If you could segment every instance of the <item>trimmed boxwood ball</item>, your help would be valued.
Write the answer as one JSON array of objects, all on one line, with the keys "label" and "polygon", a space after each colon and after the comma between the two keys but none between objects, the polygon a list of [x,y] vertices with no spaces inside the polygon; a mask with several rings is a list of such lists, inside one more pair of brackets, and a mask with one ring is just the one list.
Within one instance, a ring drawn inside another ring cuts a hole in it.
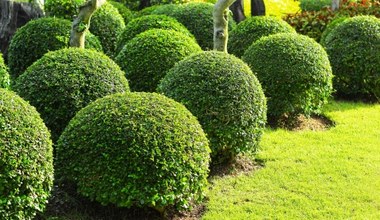
[{"label": "trimmed boxwood ball", "polygon": [[19,95],[30,102],[39,111],[47,126],[51,130],[53,141],[55,142],[72,117],[82,108],[91,102],[97,99],[110,94],[129,91],[128,83],[123,73],[117,65],[109,58],[103,54],[96,51],[76,48],[69,48],[47,53],[40,59],[31,66],[17,79],[13,88]]},{"label": "trimmed boxwood ball", "polygon": [[374,94],[380,101],[380,94],[376,93],[380,90],[380,19],[373,16],[359,16],[347,19],[334,28],[326,38],[324,45],[329,56],[334,74],[334,87],[337,91],[338,95],[353,97],[371,98]]},{"label": "trimmed boxwood ball", "polygon": [[193,55],[176,64],[161,81],[158,87],[158,91],[171,98],[182,103],[197,117],[208,136],[212,152],[212,159],[214,164],[228,161],[234,158],[237,154],[248,151],[253,152],[257,150],[259,141],[266,122],[266,100],[260,84],[253,73],[246,64],[234,56],[220,52],[208,51]]},{"label": "trimmed boxwood ball", "polygon": [[4,62],[2,54],[0,52],[0,88],[9,88],[10,82],[10,78],[8,73],[8,69]]},{"label": "trimmed boxwood ball", "polygon": [[119,2],[115,1],[108,1],[111,5],[115,7],[123,18],[126,25],[127,24],[134,18],[134,15],[130,9],[128,8],[123,4]]},{"label": "trimmed boxwood ball", "polygon": [[115,204],[122,207],[138,206],[153,207],[161,211],[169,206],[174,206],[180,209],[189,207],[193,201],[200,202],[207,185],[207,181],[210,152],[207,139],[198,121],[184,106],[164,96],[154,93],[127,93],[125,94],[115,94],[97,100],[78,112],[69,124],[58,141],[56,154],[57,172],[64,180],[76,183],[80,194],[104,204]]},{"label": "trimmed boxwood ball", "polygon": [[33,219],[36,213],[43,211],[47,202],[53,183],[53,166],[52,143],[49,132],[35,108],[12,92],[4,89],[0,89],[0,219]]},{"label": "trimmed boxwood ball", "polygon": [[105,54],[113,58],[116,47],[117,38],[122,32],[125,27],[124,19],[123,18],[115,7],[107,2],[100,7],[100,8],[96,10],[91,19],[89,31],[98,37],[103,47]]},{"label": "trimmed boxwood ball", "polygon": [[296,33],[293,27],[292,27],[286,22],[281,19],[275,17],[261,16],[253,16],[241,22],[230,32],[228,46],[228,51],[238,57],[241,57],[246,49],[254,42],[264,36],[280,33]]},{"label": "trimmed boxwood ball", "polygon": [[[173,17],[185,26],[195,37],[198,43],[203,50],[209,50],[213,49],[213,11],[214,5],[210,3],[200,2],[192,2],[186,4],[178,5],[174,5],[178,8],[174,9],[173,10],[173,6],[165,6],[169,10],[164,10],[160,9],[161,7],[157,8],[152,14],[165,14]],[[236,24],[230,15],[228,25],[230,31],[233,30]]]},{"label": "trimmed boxwood ball", "polygon": [[286,114],[290,118],[299,114],[303,114],[307,116],[320,113],[322,106],[326,103],[332,92],[332,72],[328,57],[323,47],[312,39],[306,36],[295,34],[283,33],[268,36],[260,39],[251,45],[244,54],[243,58],[257,75],[258,78],[268,99],[268,115],[274,122]]},{"label": "trimmed boxwood ball", "polygon": [[45,0],[44,9],[47,15],[48,16],[67,19],[69,20],[73,20],[76,15],[78,15],[80,6],[85,3],[86,0]]},{"label": "trimmed boxwood ball", "polygon": [[195,39],[193,35],[183,25],[173,18],[165,15],[149,15],[140,17],[133,20],[129,23],[118,38],[116,50],[116,54],[118,54],[126,43],[127,42],[132,39],[138,34],[151,29],[155,29],[175,30]]},{"label": "trimmed boxwood ball", "polygon": [[349,17],[338,17],[333,20],[327,25],[325,29],[321,35],[321,37],[319,43],[323,46],[325,46],[326,40],[326,38],[330,33],[333,29]]},{"label": "trimmed boxwood ball", "polygon": [[[69,41],[71,26],[71,22],[64,19],[47,17],[30,21],[25,25],[16,31],[13,37],[12,37],[8,51],[8,65],[11,77],[15,78],[22,74],[25,69],[49,51],[61,49],[67,47]],[[86,48],[93,48],[97,50],[101,50],[101,46],[98,39],[94,36],[88,33],[86,40]]]},{"label": "trimmed boxwood ball", "polygon": [[201,49],[194,39],[180,32],[171,30],[155,29],[151,29],[138,35],[130,41],[128,41],[116,58],[116,61],[125,72],[132,91],[140,91],[151,92],[155,91],[159,82],[165,75],[168,70],[173,67],[175,63],[194,53],[201,52]]}]

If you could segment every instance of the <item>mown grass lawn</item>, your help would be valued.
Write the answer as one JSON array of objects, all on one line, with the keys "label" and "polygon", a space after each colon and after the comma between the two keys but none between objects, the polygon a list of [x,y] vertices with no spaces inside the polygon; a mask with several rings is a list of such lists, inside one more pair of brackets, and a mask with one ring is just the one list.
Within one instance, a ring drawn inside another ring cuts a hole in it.
[{"label": "mown grass lawn", "polygon": [[261,143],[261,149],[256,158],[264,163],[264,167],[248,174],[242,174],[237,176],[217,177],[213,179],[207,195],[206,211],[201,218],[206,220],[235,219],[373,219],[380,219],[380,105],[343,102],[333,102],[326,106],[324,114],[336,123],[334,127],[324,131],[286,131],[281,129],[275,130],[267,129]]}]

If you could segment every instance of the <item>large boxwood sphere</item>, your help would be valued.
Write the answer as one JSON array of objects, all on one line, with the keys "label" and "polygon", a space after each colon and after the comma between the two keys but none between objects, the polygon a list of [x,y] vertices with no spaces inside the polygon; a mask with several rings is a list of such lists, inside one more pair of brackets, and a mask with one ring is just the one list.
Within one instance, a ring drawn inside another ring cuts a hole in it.
[{"label": "large boxwood sphere", "polygon": [[98,98],[111,94],[119,92],[125,92],[129,91],[128,83],[123,73],[117,65],[109,58],[103,54],[96,51],[76,48],[69,48],[47,53],[26,70],[15,82],[14,89],[22,97],[29,101],[39,111],[47,126],[52,132],[53,141],[57,140],[59,136],[70,120],[79,110]]},{"label": "large boxwood sphere", "polygon": [[111,5],[117,9],[119,13],[123,18],[124,19],[124,23],[127,24],[134,18],[134,15],[132,11],[122,3],[120,2],[114,1],[110,0],[112,1],[108,1]]},{"label": "large boxwood sphere", "polygon": [[4,62],[2,54],[0,52],[0,88],[8,88],[10,84],[10,78],[8,73],[8,69]]},{"label": "large boxwood sphere", "polygon": [[245,50],[254,42],[264,36],[279,33],[296,33],[293,27],[292,27],[286,22],[280,19],[275,17],[261,16],[253,16],[241,22],[230,32],[228,46],[228,50],[230,53],[240,57],[243,55]]},{"label": "large boxwood sphere", "polygon": [[327,101],[332,91],[332,72],[328,57],[323,47],[309,37],[296,34],[286,34],[286,33],[267,36],[260,39],[251,45],[244,54],[243,58],[256,74],[263,87],[265,94],[268,99],[268,115],[275,120],[284,115],[291,116],[302,114],[308,116],[314,113],[319,113],[322,107]]},{"label": "large boxwood sphere", "polygon": [[47,15],[53,17],[64,18],[69,20],[73,20],[76,15],[78,15],[79,11],[79,7],[87,1],[85,0],[45,0],[44,9]]},{"label": "large boxwood sphere", "polygon": [[142,33],[126,43],[126,44],[116,58],[116,61],[125,72],[130,84],[131,90],[136,91],[142,91],[151,92],[155,90],[159,82],[165,75],[168,70],[177,62],[194,53],[200,52],[201,49],[194,39],[182,33],[173,30],[153,29]]},{"label": "large boxwood sphere", "polygon": [[158,87],[158,91],[184,104],[199,120],[209,139],[214,163],[224,162],[235,157],[238,153],[248,151],[254,152],[257,148],[261,134],[266,122],[266,100],[260,84],[247,65],[239,59],[233,56],[221,52],[210,51],[192,55],[176,64],[168,73],[161,82]]},{"label": "large boxwood sphere", "polygon": [[[174,5],[178,7],[174,10],[173,7],[166,7],[170,10],[159,10],[159,8],[151,13],[155,14],[165,14],[173,17],[185,26],[195,37],[198,43],[203,50],[209,50],[213,49],[213,11],[214,5],[210,3],[200,2],[192,2],[187,4],[179,5]],[[233,30],[236,24],[230,15],[228,24],[229,26],[229,30]]]},{"label": "large boxwood sphere", "polygon": [[159,29],[174,30],[182,33],[190,37],[195,38],[183,25],[173,18],[165,15],[148,15],[146,16],[139,17],[133,20],[129,23],[118,38],[117,42],[116,53],[117,55],[128,41],[132,39],[138,34],[151,29]]},{"label": "large boxwood sphere", "polygon": [[36,110],[29,104],[14,93],[0,88],[0,219],[32,219],[37,212],[43,211],[51,190],[53,182],[53,167],[52,144],[49,132]]},{"label": "large boxwood sphere", "polygon": [[137,206],[154,207],[160,210],[172,205],[182,209],[190,206],[189,201],[200,201],[207,184],[208,168],[210,156],[208,141],[198,121],[183,105],[161,95],[153,93],[127,93],[125,94],[115,94],[97,100],[78,112],[67,127],[58,141],[57,151],[57,174],[67,181],[72,181],[77,184],[79,193],[103,204],[113,204],[124,207]]},{"label": "large boxwood sphere", "polygon": [[339,95],[350,96],[362,96],[367,98],[376,94],[380,101],[380,94],[376,93],[380,91],[380,19],[373,16],[358,16],[347,19],[334,28],[326,38],[324,45],[329,56],[335,77],[334,80],[334,87]]},{"label": "large boxwood sphere", "polygon": [[[41,18],[36,20],[32,20],[22,27],[18,29],[12,38],[10,44],[8,51],[8,66],[10,70],[10,74],[14,78],[18,77],[24,70],[34,62],[43,56],[46,52],[61,49],[67,47],[69,41],[71,26],[71,22],[65,19],[53,18]],[[101,46],[99,49],[99,41],[95,36],[87,35],[86,40],[86,48],[94,48],[101,51]]]},{"label": "large boxwood sphere", "polygon": [[90,32],[97,36],[100,40],[104,51],[108,56],[113,57],[115,52],[117,38],[122,32],[125,27],[124,19],[123,18],[115,7],[107,2],[100,7],[100,8],[96,10],[91,19],[90,28],[89,27]]}]

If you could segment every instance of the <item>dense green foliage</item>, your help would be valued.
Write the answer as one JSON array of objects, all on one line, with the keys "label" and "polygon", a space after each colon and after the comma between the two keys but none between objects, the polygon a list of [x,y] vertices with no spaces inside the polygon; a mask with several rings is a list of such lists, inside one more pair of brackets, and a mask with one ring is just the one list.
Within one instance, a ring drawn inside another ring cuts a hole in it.
[{"label": "dense green foliage", "polygon": [[226,160],[234,159],[237,154],[248,151],[253,152],[257,150],[259,141],[266,122],[266,100],[260,84],[253,73],[246,64],[234,56],[220,52],[208,51],[193,55],[176,64],[168,73],[159,85],[158,91],[182,103],[197,117],[208,136],[212,152],[213,163],[226,162]]},{"label": "dense green foliage", "polygon": [[324,8],[318,11],[304,11],[299,13],[293,14],[289,14],[283,18],[286,21],[297,30],[298,33],[306,35],[314,39],[319,42],[321,35],[324,31],[326,27],[330,22],[336,18],[341,17],[351,17],[359,15],[373,15],[380,18],[380,0],[369,0],[363,1],[356,3],[351,3],[347,0],[342,0],[341,7],[336,11],[332,11],[330,7]]},{"label": "dense green foliage", "polygon": [[228,46],[228,51],[238,57],[241,57],[246,49],[254,42],[264,36],[279,33],[295,33],[295,31],[289,24],[284,21],[280,19],[275,17],[261,16],[253,16],[246,19],[238,24],[235,29],[230,32]]},{"label": "dense green foliage", "polygon": [[8,69],[4,62],[2,54],[0,52],[0,88],[8,88],[10,84],[10,77],[8,71]]},{"label": "dense green foliage", "polygon": [[47,126],[51,130],[53,141],[55,142],[72,117],[82,108],[96,99],[113,93],[129,91],[128,83],[119,67],[110,59],[103,54],[96,51],[76,48],[69,48],[47,53],[27,69],[16,81],[14,88],[17,93],[22,97],[29,101],[32,105],[36,107]]},{"label": "dense green foliage", "polygon": [[328,24],[324,30],[321,36],[319,43],[323,46],[324,46],[326,42],[326,38],[330,33],[333,29],[349,17],[337,17]]},{"label": "dense green foliage", "polygon": [[[213,4],[209,3],[199,2],[194,2],[181,5],[175,5],[176,7],[174,10],[173,7],[167,7],[168,10],[163,10],[159,8],[152,12],[154,14],[165,14],[173,17],[185,26],[195,37],[198,43],[203,50],[209,50],[213,48],[213,15],[212,17],[213,9]],[[231,16],[229,16],[229,30],[233,30],[236,25]]]},{"label": "dense green foliage", "polygon": [[118,10],[119,14],[123,17],[125,25],[126,24],[128,24],[134,17],[134,15],[130,9],[128,8],[123,4],[119,2],[113,1],[107,1]]},{"label": "dense green foliage", "polygon": [[45,0],[44,9],[47,15],[48,16],[60,18],[64,18],[69,20],[73,20],[74,16],[78,15],[79,11],[79,7],[86,1],[84,0]]},{"label": "dense green foliage", "polygon": [[161,29],[172,30],[180,32],[190,37],[195,38],[183,25],[173,18],[165,15],[149,15],[140,17],[134,19],[129,23],[128,23],[126,27],[118,38],[116,48],[116,54],[118,54],[126,43],[133,38],[138,34],[148,30],[156,28]]},{"label": "dense green foliage", "polygon": [[141,91],[150,92],[155,91],[159,82],[166,74],[169,69],[173,67],[175,63],[194,53],[200,52],[201,49],[194,39],[182,33],[172,30],[152,29],[138,35],[134,38],[126,43],[126,44],[116,58],[116,61],[125,72],[130,84],[131,90],[136,91]]},{"label": "dense green foliage", "polygon": [[115,94],[97,100],[78,112],[63,133],[58,142],[57,151],[57,173],[65,179],[76,183],[80,194],[104,204],[113,204],[124,207],[136,206],[153,207],[161,211],[167,207],[174,206],[180,209],[190,207],[193,201],[198,202],[202,200],[204,191],[207,185],[208,168],[210,156],[208,141],[198,121],[183,105],[161,95],[153,93],[127,93],[125,94]]},{"label": "dense green foliage", "polygon": [[325,41],[325,47],[330,59],[334,75],[334,87],[337,91],[338,94],[350,96],[358,96],[369,97],[375,94],[380,101],[380,98],[380,67],[380,19],[373,16],[357,16],[344,21],[330,32]]},{"label": "dense green foliage", "polygon": [[[71,22],[64,19],[47,17],[31,21],[16,31],[16,32],[12,38],[8,51],[8,64],[10,75],[14,78],[18,77],[29,66],[35,61],[42,57],[46,52],[61,49],[67,47],[69,41],[71,26]],[[98,39],[95,36],[87,35],[86,42],[86,48],[93,48],[97,50],[101,50],[101,46]]]},{"label": "dense green foliage", "polygon": [[107,2],[100,7],[100,8],[96,10],[91,19],[90,30],[91,34],[92,33],[98,37],[103,47],[104,53],[113,58],[116,47],[117,38],[121,33],[125,27],[124,19],[123,18],[115,7],[110,3]]},{"label": "dense green foliage", "polygon": [[304,11],[318,11],[322,9],[324,7],[329,6],[333,3],[332,2],[331,0],[300,0],[300,6],[303,12]]},{"label": "dense green foliage", "polygon": [[314,113],[320,113],[322,106],[326,103],[332,92],[332,72],[328,56],[322,46],[309,37],[296,34],[282,33],[264,37],[257,41],[248,48],[243,56],[243,58],[257,75],[258,79],[262,85],[265,94],[268,99],[268,115],[270,119],[275,121],[285,115],[290,117],[302,114],[308,116]]},{"label": "dense green foliage", "polygon": [[35,216],[36,212],[43,211],[51,190],[53,183],[53,164],[52,145],[49,132],[36,110],[29,104],[14,93],[0,88],[0,219],[31,219]]}]

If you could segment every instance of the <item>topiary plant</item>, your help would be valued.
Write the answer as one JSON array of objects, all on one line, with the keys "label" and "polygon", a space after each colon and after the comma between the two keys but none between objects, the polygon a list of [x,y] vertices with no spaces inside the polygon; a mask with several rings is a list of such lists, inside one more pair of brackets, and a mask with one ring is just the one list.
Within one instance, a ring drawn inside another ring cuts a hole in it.
[{"label": "topiary plant", "polygon": [[130,9],[128,8],[123,4],[119,2],[113,1],[109,1],[109,3],[117,9],[119,13],[123,18],[124,19],[124,23],[127,24],[134,18],[134,15]]},{"label": "topiary plant", "polygon": [[221,52],[209,51],[190,56],[176,64],[161,81],[158,87],[158,91],[182,103],[197,117],[208,136],[212,152],[212,159],[214,164],[228,161],[234,158],[238,153],[249,151],[253,152],[257,150],[260,137],[266,122],[266,100],[260,84],[253,73],[246,64],[236,57]]},{"label": "topiary plant", "polygon": [[[16,78],[29,66],[34,62],[43,56],[46,52],[61,49],[67,47],[69,41],[71,26],[71,22],[67,20],[58,18],[51,18],[47,17],[31,21],[16,31],[16,32],[12,38],[8,51],[8,65],[11,77]],[[91,36],[86,38],[86,48],[93,48],[98,50],[102,48],[96,36]]]},{"label": "topiary plant", "polygon": [[264,37],[252,44],[246,51],[243,56],[243,60],[246,61],[251,68],[256,74],[263,87],[265,94],[268,99],[268,117],[275,122],[281,117],[286,115],[290,118],[302,114],[309,116],[314,113],[320,113],[321,108],[327,101],[332,91],[332,73],[330,64],[326,52],[319,44],[309,37],[296,34],[282,33]]},{"label": "topiary plant", "polygon": [[334,80],[334,86],[337,91],[338,95],[353,97],[357,97],[370,98],[380,90],[380,19],[373,16],[359,16],[347,19],[334,28],[326,37],[324,45],[329,56],[335,77]]},{"label": "topiary plant", "polygon": [[[167,7],[168,10],[163,10],[159,8],[152,12],[152,14],[165,14],[173,17],[185,26],[195,37],[198,43],[203,50],[208,50],[213,49],[213,10],[214,6],[210,3],[200,2],[193,2],[181,5],[176,5],[177,9],[173,9],[173,7]],[[236,24],[230,15],[228,24],[229,26],[229,30],[233,30]]]},{"label": "topiary plant", "polygon": [[171,30],[153,29],[142,33],[126,43],[126,44],[116,58],[116,61],[125,72],[130,84],[131,90],[136,91],[143,91],[150,92],[155,91],[159,82],[165,75],[168,70],[173,67],[175,63],[194,53],[200,52],[201,49],[194,39],[182,33]]},{"label": "topiary plant", "polygon": [[153,93],[127,93],[125,94],[115,94],[97,100],[78,112],[67,127],[58,141],[57,150],[57,174],[67,181],[76,183],[80,194],[104,204],[113,204],[124,207],[136,206],[153,207],[160,211],[170,206],[174,206],[179,209],[190,207],[193,201],[198,202],[202,200],[204,191],[207,185],[208,167],[210,159],[208,141],[198,121],[183,105],[161,95]]},{"label": "topiary plant", "polygon": [[328,24],[324,30],[321,35],[321,38],[319,42],[323,47],[325,45],[326,37],[330,34],[331,30],[332,30],[341,23],[349,17],[338,17],[333,20]]},{"label": "topiary plant", "polygon": [[138,34],[148,30],[158,28],[156,29],[174,30],[182,33],[186,35],[195,39],[193,35],[180,23],[173,18],[165,15],[146,15],[148,16],[143,16],[135,19],[130,22],[126,27],[118,38],[117,43],[116,50],[116,54],[118,54],[126,43],[133,38]]},{"label": "topiary plant", "polygon": [[99,37],[104,51],[107,56],[113,57],[116,48],[116,44],[117,38],[121,33],[125,27],[124,19],[123,18],[115,7],[113,7],[110,3],[106,2],[100,8],[96,10],[91,19],[91,22],[89,30],[95,35]]},{"label": "topiary plant", "polygon": [[30,105],[12,92],[4,89],[0,89],[0,188],[0,219],[33,219],[36,213],[43,211],[51,190],[53,183],[53,164],[52,145],[49,132],[35,108]]},{"label": "topiary plant", "polygon": [[79,14],[79,7],[87,0],[45,0],[44,9],[46,13],[47,17],[48,16],[67,19],[71,21],[73,20],[75,16]]},{"label": "topiary plant", "polygon": [[254,16],[250,17],[238,24],[236,28],[230,32],[228,46],[228,50],[230,53],[240,57],[243,55],[245,50],[254,42],[264,36],[279,33],[297,33],[289,24],[284,21],[280,19],[275,17],[259,16]]},{"label": "topiary plant", "polygon": [[15,82],[14,89],[22,97],[29,101],[39,111],[47,126],[51,130],[53,141],[55,142],[72,117],[82,108],[96,99],[113,93],[129,91],[128,83],[124,76],[124,74],[116,64],[104,54],[90,50],[75,48],[69,48],[47,53],[40,59],[27,69]]},{"label": "topiary plant", "polygon": [[2,54],[0,52],[0,88],[9,88],[10,84],[10,78],[8,73],[8,69],[4,62]]}]

